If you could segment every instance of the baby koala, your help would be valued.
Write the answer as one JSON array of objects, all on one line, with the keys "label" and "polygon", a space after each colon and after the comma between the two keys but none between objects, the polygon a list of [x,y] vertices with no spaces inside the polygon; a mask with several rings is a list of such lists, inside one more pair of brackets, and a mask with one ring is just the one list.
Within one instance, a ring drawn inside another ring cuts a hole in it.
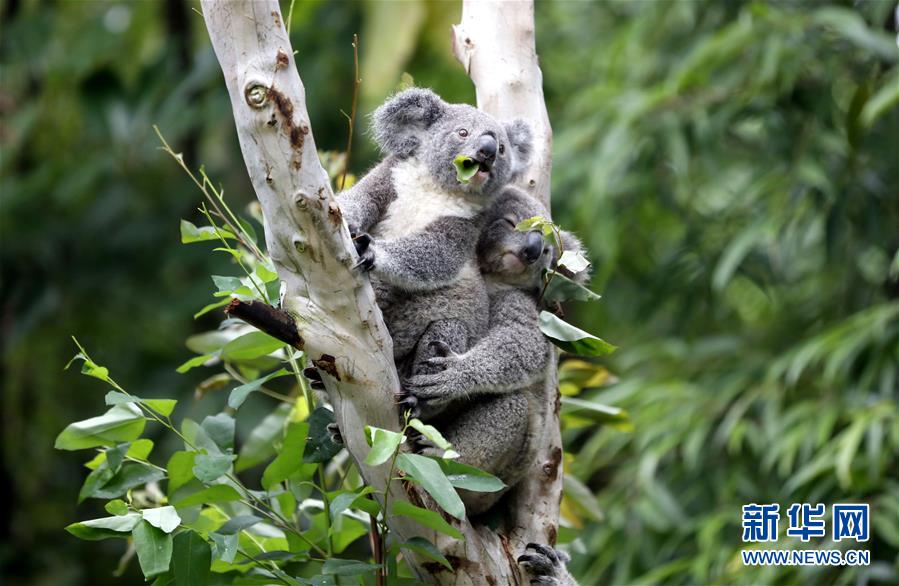
[{"label": "baby koala", "polygon": [[[441,355],[428,359],[428,366],[443,369],[434,373],[416,373],[405,380],[403,387],[407,396],[403,405],[418,410],[422,419],[438,428],[461,455],[460,462],[475,466],[500,478],[510,489],[525,475],[537,449],[531,438],[546,415],[545,370],[548,360],[554,358],[552,346],[539,330],[540,295],[544,271],[554,266],[561,253],[547,243],[538,231],[522,232],[515,228],[523,220],[536,216],[547,216],[546,210],[531,197],[514,187],[507,187],[485,213],[485,225],[478,242],[478,259],[489,294],[489,322],[486,334],[468,350],[458,353],[438,342],[431,344]],[[469,515],[476,515],[489,509],[505,492],[478,493],[459,490]],[[562,243],[565,250],[581,250],[581,243],[570,233],[562,232]],[[440,451],[426,446],[423,453],[437,455]]]},{"label": "baby koala", "polygon": [[[503,123],[469,105],[446,103],[430,90],[415,88],[400,92],[375,111],[373,118],[373,135],[386,157],[356,184],[336,197],[360,255],[358,267],[368,272],[394,344],[394,357],[402,372],[412,372],[411,362],[431,357],[429,341],[440,339],[456,352],[464,352],[471,341],[480,337],[487,327],[487,293],[477,265],[476,246],[483,222],[483,210],[494,196],[523,169],[531,148],[531,132],[523,121]],[[413,353],[418,343],[424,348],[417,359]]]}]

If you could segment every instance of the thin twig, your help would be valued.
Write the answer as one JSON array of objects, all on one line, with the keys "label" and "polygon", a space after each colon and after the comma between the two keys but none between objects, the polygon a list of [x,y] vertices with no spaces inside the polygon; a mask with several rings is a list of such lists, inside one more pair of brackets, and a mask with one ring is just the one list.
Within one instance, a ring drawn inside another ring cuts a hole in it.
[{"label": "thin twig", "polygon": [[348,136],[343,168],[341,176],[339,191],[342,191],[345,186],[345,182],[350,160],[357,107],[358,93],[361,82],[359,77],[358,40],[358,35],[354,34],[352,43],[354,59],[354,74],[353,95],[350,115],[348,117]]},{"label": "thin twig", "polygon": [[375,564],[381,566],[375,574],[376,586],[386,586],[386,572],[384,572],[384,563],[381,539],[381,535],[378,522],[374,515],[369,514],[370,524],[369,538],[373,557]]},{"label": "thin twig", "polygon": [[[243,245],[261,260],[265,260],[265,255],[257,245],[251,239],[239,221],[231,222],[219,205],[220,202],[230,213],[230,209],[225,203],[222,195],[214,187],[205,175],[205,171],[201,170],[203,181],[201,182],[186,164],[182,154],[175,152],[163,136],[158,126],[154,125],[153,128],[162,144],[162,150],[171,156],[187,174],[208,200],[220,217]],[[213,192],[215,197],[208,192],[207,185]]]},{"label": "thin twig", "polygon": [[293,11],[294,9],[295,0],[291,0],[289,6],[287,18],[287,25],[286,29],[289,37],[291,30]]}]

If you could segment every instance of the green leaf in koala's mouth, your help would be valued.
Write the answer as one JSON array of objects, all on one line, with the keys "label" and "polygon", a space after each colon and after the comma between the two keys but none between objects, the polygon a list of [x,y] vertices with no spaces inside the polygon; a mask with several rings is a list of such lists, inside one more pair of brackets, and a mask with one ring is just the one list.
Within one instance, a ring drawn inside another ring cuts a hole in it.
[{"label": "green leaf in koala's mouth", "polygon": [[454,159],[453,164],[455,167],[458,181],[466,185],[470,180],[479,170],[479,163],[470,157],[459,155]]}]

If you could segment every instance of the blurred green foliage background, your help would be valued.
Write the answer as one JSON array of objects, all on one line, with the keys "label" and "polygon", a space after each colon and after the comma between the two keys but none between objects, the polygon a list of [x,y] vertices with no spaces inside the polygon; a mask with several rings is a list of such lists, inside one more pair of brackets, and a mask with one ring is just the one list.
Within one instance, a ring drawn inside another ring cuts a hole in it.
[{"label": "blurred green foliage background", "polygon": [[[571,320],[621,346],[604,364],[616,379],[586,394],[629,411],[632,426],[566,424],[567,472],[596,494],[596,507],[567,507],[562,540],[572,540],[573,571],[585,584],[899,583],[899,77],[895,1],[829,2],[666,1],[542,2],[537,5],[537,35],[548,107],[555,132],[553,203],[555,220],[584,237],[595,263],[593,288],[605,296],[599,304],[571,308]],[[217,316],[190,319],[215,290],[207,275],[228,271],[227,260],[179,243],[179,218],[200,222],[198,193],[159,145],[151,127],[155,123],[193,168],[203,163],[237,208],[254,199],[237,146],[226,90],[196,5],[176,0],[125,3],[4,0],[0,5],[2,194],[0,212],[0,327],[2,331],[2,574],[24,584],[107,584],[139,581],[134,567],[122,580],[111,577],[122,548],[120,541],[82,542],[61,530],[67,523],[100,515],[97,503],[74,504],[84,474],[83,455],[53,451],[53,438],[67,423],[99,412],[102,391],[88,379],[61,370],[75,350],[68,336],[74,334],[137,395],[189,398],[202,373],[176,374],[173,369],[191,355],[182,344],[187,335],[216,326]],[[363,80],[359,121],[399,85],[403,71],[451,101],[474,101],[473,87],[450,53],[449,26],[460,17],[457,2],[300,2],[293,8],[292,37],[319,148],[343,150],[353,77],[351,35],[360,33]],[[742,503],[871,502],[873,564],[867,568],[751,569],[739,564]],[[377,157],[369,139],[358,136],[350,167],[360,173]],[[178,408],[194,418],[220,410],[225,398],[213,395]]]}]

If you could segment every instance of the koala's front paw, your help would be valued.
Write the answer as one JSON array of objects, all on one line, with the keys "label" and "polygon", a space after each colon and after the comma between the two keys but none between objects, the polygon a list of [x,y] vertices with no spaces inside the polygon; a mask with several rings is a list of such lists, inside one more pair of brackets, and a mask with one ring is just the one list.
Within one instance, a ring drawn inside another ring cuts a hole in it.
[{"label": "koala's front paw", "polygon": [[359,259],[353,267],[367,272],[374,268],[375,258],[374,250],[371,245],[373,239],[367,232],[354,236],[353,240]]},{"label": "koala's front paw", "polygon": [[566,553],[541,544],[528,543],[525,551],[532,550],[532,552],[525,553],[518,558],[518,563],[522,565],[531,577],[530,584],[547,584],[559,586],[573,585],[575,583],[568,571],[566,566],[570,558]]},{"label": "koala's front paw", "polygon": [[[404,381],[403,388],[405,393],[415,398],[419,404],[419,411],[423,410],[425,405],[430,408],[441,407],[445,405],[462,394],[458,381],[458,377],[449,371],[445,370],[431,374],[418,374],[410,377]],[[436,357],[430,360],[438,360]],[[439,360],[447,360],[445,357]]]}]

